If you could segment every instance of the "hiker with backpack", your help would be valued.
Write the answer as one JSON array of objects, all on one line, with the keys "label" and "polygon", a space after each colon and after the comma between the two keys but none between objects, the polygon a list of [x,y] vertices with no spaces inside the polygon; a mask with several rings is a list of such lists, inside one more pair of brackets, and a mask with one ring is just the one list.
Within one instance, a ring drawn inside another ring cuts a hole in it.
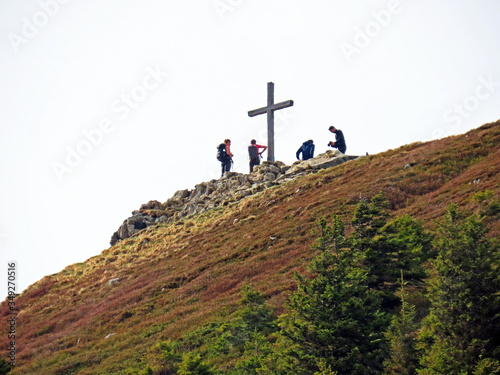
[{"label": "hiker with backpack", "polygon": [[222,171],[222,176],[220,177],[224,176],[224,173],[230,171],[232,162],[232,156],[235,156],[231,153],[230,148],[231,142],[229,139],[225,139],[223,144],[222,142],[217,148],[217,160],[221,161]]},{"label": "hiker with backpack", "polygon": [[335,142],[329,142],[328,145],[329,146],[337,149],[344,154],[345,154],[346,150],[346,145],[343,133],[340,129],[336,129],[334,126],[330,126],[329,129],[330,132],[334,133],[336,138]]},{"label": "hiker with backpack", "polygon": [[[296,153],[296,156],[297,160],[302,160],[304,161],[314,157],[314,153],[315,147],[313,140],[309,140],[305,142],[304,142],[301,146]],[[302,152],[302,159],[299,158],[299,156]]]},{"label": "hiker with backpack", "polygon": [[[267,146],[260,145],[256,144],[256,140],[252,138],[251,143],[251,144],[248,148],[249,155],[250,161],[249,163],[250,167],[250,173],[254,172],[253,171],[253,167],[257,165],[260,165],[260,158],[262,158],[262,153],[267,150]],[[259,151],[262,147],[264,149],[263,150],[259,152]]]}]

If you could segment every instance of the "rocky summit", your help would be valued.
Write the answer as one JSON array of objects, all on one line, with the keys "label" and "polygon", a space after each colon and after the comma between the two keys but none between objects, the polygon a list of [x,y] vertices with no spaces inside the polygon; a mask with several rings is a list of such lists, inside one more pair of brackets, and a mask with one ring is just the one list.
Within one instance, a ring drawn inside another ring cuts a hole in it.
[{"label": "rocky summit", "polygon": [[219,179],[200,183],[191,190],[186,189],[177,191],[173,196],[164,203],[154,200],[144,204],[139,209],[132,212],[132,216],[126,219],[115,233],[111,237],[110,244],[114,245],[120,241],[130,237],[148,227],[162,223],[170,223],[187,216],[201,213],[210,209],[238,202],[248,196],[256,194],[266,189],[314,172],[318,170],[329,168],[360,157],[345,155],[338,151],[330,150],[306,161],[298,161],[289,166],[280,161],[273,162],[265,161],[259,166],[255,167],[253,173],[247,174],[229,172]]}]

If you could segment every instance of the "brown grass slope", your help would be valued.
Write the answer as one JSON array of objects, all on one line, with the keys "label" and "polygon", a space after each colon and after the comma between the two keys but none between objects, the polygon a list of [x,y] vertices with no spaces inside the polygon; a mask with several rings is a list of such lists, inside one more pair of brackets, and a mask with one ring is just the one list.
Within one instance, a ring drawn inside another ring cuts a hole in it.
[{"label": "brown grass slope", "polygon": [[[500,120],[464,134],[426,143],[415,143],[379,154],[366,157],[292,181],[243,200],[237,204],[208,212],[176,223],[147,229],[84,262],[69,266],[60,273],[48,276],[28,288],[15,302],[19,310],[16,331],[17,366],[12,374],[126,374],[125,369],[142,368],[149,348],[159,340],[174,339],[208,321],[223,319],[235,309],[241,286],[245,279],[268,297],[268,302],[280,312],[284,301],[294,287],[292,277],[293,271],[304,271],[308,262],[314,255],[310,247],[315,237],[311,231],[316,225],[318,218],[336,213],[349,222],[354,208],[361,199],[370,198],[381,190],[387,195],[395,215],[407,213],[434,226],[433,220],[440,217],[451,202],[470,209],[473,195],[489,189],[500,198]],[[500,230],[498,216],[489,218],[495,234]],[[0,309],[4,321],[8,312],[4,301]],[[107,280],[119,277],[119,283],[106,287]],[[7,333],[4,331],[2,349],[7,347]]]}]

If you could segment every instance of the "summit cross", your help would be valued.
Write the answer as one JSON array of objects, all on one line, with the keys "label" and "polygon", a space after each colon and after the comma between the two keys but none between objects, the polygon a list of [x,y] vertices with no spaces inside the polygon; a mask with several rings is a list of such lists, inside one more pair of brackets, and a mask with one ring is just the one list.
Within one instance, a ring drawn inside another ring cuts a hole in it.
[{"label": "summit cross", "polygon": [[251,118],[252,117],[262,114],[267,113],[268,135],[268,161],[275,161],[274,154],[274,111],[283,109],[294,105],[293,100],[289,100],[279,103],[274,103],[274,82],[268,82],[267,87],[268,95],[267,102],[267,106],[257,109],[249,111],[248,114]]}]

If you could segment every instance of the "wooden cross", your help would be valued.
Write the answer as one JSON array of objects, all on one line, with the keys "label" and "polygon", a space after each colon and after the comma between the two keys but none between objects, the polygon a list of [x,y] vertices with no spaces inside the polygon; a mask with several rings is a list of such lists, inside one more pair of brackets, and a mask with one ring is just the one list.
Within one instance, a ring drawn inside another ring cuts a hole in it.
[{"label": "wooden cross", "polygon": [[274,104],[274,82],[268,82],[267,87],[268,95],[267,102],[267,106],[254,110],[248,112],[249,117],[253,117],[262,114],[267,113],[268,131],[268,161],[275,161],[274,158],[274,111],[289,107],[294,105],[293,100],[288,100],[280,103]]}]

